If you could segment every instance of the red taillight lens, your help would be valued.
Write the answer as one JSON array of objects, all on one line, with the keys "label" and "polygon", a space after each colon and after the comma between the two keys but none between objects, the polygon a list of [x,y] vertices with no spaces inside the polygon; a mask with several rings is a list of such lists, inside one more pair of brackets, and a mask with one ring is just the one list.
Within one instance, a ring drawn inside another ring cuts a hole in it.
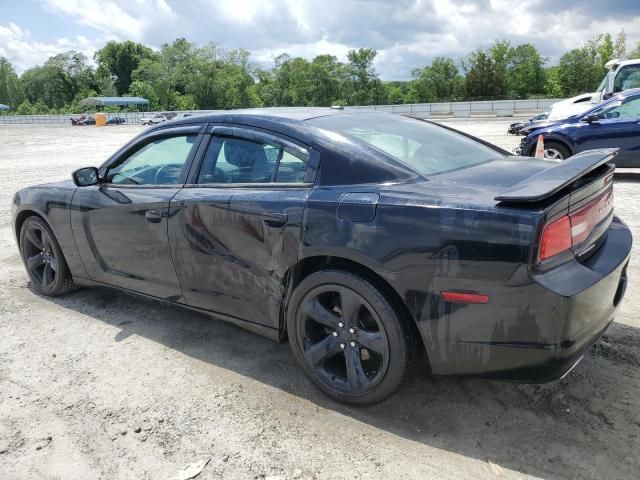
[{"label": "red taillight lens", "polygon": [[573,245],[577,245],[586,240],[593,229],[596,226],[608,216],[613,208],[613,190],[612,189],[602,194],[578,210],[570,214]]},{"label": "red taillight lens", "polygon": [[572,248],[571,223],[569,216],[564,216],[545,226],[541,237],[539,255],[539,260],[544,260]]},{"label": "red taillight lens", "polygon": [[613,209],[613,190],[609,189],[576,211],[555,220],[544,227],[540,242],[539,257],[540,261],[547,259],[582,243],[587,239],[593,230],[597,226],[610,215]]}]

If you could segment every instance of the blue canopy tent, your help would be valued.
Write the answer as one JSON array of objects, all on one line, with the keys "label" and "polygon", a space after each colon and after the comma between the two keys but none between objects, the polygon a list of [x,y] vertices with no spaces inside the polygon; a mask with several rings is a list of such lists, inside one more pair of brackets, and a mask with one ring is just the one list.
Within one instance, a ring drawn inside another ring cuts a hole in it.
[{"label": "blue canopy tent", "polygon": [[149,100],[139,97],[89,97],[79,102],[83,106],[117,106],[140,105],[149,105]]},{"label": "blue canopy tent", "polygon": [[0,104],[0,111],[3,111],[10,110],[10,107],[6,105],[2,104]]}]

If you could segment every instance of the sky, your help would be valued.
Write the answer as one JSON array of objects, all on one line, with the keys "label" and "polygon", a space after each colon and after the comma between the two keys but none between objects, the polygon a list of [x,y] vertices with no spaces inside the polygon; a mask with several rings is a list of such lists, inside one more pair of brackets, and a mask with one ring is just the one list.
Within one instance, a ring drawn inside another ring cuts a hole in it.
[{"label": "sky", "polygon": [[89,0],[0,0],[0,55],[9,59],[19,73],[30,67],[43,63],[49,56],[72,49],[83,52],[91,60],[93,53],[109,40],[134,40],[155,48],[182,36],[199,45],[213,41],[224,49],[244,48],[250,51],[254,62],[264,67],[271,67],[274,57],[282,53],[309,58],[329,52],[344,61],[350,48],[369,47],[379,51],[375,66],[383,80],[405,80],[411,78],[412,69],[427,66],[436,56],[448,56],[457,60],[474,49],[488,47],[497,39],[507,39],[514,44],[532,42],[553,65],[564,51],[579,46],[599,33],[626,31],[628,49],[640,41],[640,0],[461,0]]}]

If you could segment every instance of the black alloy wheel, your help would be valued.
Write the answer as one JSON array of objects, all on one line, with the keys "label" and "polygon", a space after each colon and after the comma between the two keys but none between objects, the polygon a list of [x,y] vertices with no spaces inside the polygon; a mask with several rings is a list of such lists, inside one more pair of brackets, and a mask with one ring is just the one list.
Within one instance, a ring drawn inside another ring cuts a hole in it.
[{"label": "black alloy wheel", "polygon": [[20,252],[28,273],[34,285],[35,289],[46,295],[53,296],[65,293],[72,289],[73,283],[65,260],[59,245],[49,227],[41,218],[33,216],[28,218],[23,224],[20,233]]},{"label": "black alloy wheel", "polygon": [[404,321],[381,291],[368,281],[352,273],[334,270],[328,270],[315,273],[304,279],[293,294],[288,317],[288,330],[292,349],[298,362],[319,388],[335,399],[352,403],[365,404],[376,403],[392,393],[399,386],[407,371],[412,345]]}]

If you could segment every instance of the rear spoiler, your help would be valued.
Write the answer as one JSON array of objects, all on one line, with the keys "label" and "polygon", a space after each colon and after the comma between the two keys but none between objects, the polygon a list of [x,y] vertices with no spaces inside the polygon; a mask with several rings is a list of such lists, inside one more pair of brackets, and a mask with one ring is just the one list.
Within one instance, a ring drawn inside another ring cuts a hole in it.
[{"label": "rear spoiler", "polygon": [[618,148],[606,148],[585,151],[569,158],[528,178],[495,197],[496,201],[526,203],[533,203],[549,198],[575,181],[615,158],[618,152]]}]

